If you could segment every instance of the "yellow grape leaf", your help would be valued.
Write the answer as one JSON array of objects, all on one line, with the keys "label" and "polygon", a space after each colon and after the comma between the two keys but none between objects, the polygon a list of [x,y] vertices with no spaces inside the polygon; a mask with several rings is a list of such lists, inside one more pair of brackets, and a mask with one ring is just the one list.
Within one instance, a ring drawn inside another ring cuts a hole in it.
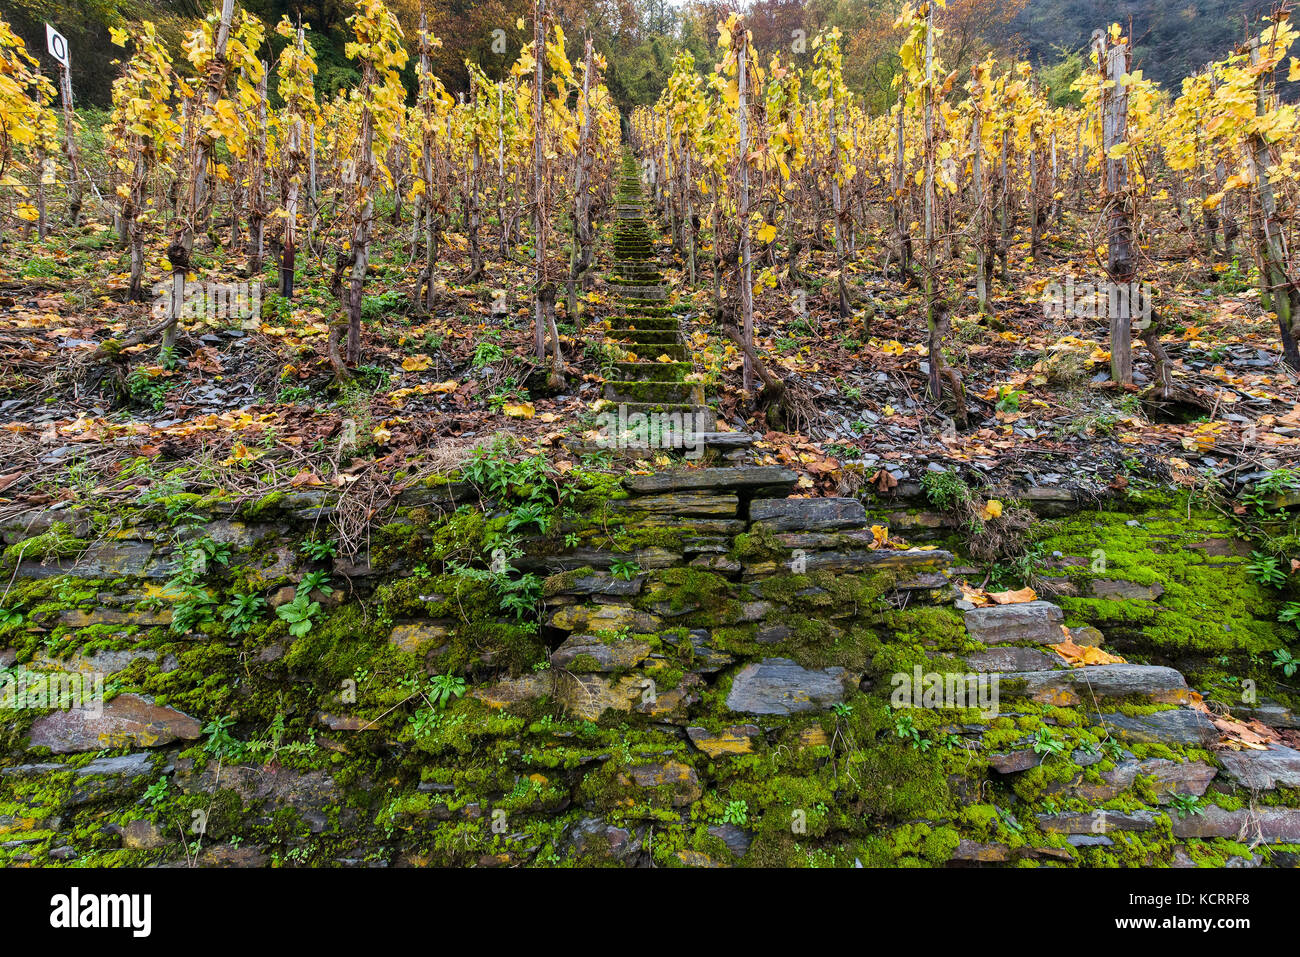
[{"label": "yellow grape leaf", "polygon": [[535,406],[531,403],[508,403],[503,406],[503,412],[510,417],[529,419],[533,418],[535,414]]},{"label": "yellow grape leaf", "polygon": [[431,357],[427,355],[417,355],[404,358],[401,364],[404,371],[411,372],[416,372],[428,369],[432,363]]},{"label": "yellow grape leaf", "polygon": [[981,512],[981,518],[986,521],[991,519],[1001,517],[1003,510],[1003,503],[995,499],[991,499],[986,502]]}]

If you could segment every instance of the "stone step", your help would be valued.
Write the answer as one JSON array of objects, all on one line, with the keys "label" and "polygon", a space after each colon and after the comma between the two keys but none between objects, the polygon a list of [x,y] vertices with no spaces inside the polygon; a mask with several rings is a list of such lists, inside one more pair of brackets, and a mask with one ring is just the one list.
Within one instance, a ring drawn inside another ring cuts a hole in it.
[{"label": "stone step", "polygon": [[673,329],[677,328],[678,323],[671,307],[664,305],[658,305],[632,304],[616,300],[612,305],[614,315],[626,317],[646,317],[660,319],[670,319],[673,323]]},{"label": "stone step", "polygon": [[628,283],[613,283],[610,287],[625,299],[658,300],[666,300],[670,294],[667,287],[660,285],[636,285]]},{"label": "stone step", "polygon": [[[662,355],[668,356],[671,360],[684,361],[688,358],[686,346],[679,343],[642,343],[629,341],[620,343],[620,347],[640,359],[646,361],[655,361]],[[618,337],[608,336],[618,342]]]},{"label": "stone step", "polygon": [[656,266],[640,261],[626,263],[616,262],[615,267],[615,272],[622,280],[639,280],[648,284],[659,282],[662,278],[662,273]]},{"label": "stone step", "polygon": [[630,381],[671,381],[680,382],[694,369],[690,362],[670,362],[666,363],[650,361],[643,362],[614,362],[614,369],[619,379]]},{"label": "stone step", "polygon": [[653,402],[618,402],[602,399],[594,411],[598,413],[605,411],[613,412],[618,410],[630,417],[639,413],[648,416],[654,414],[679,414],[692,416],[691,421],[701,433],[710,432],[716,429],[716,413],[708,406],[685,403]]},{"label": "stone step", "polygon": [[702,384],[696,383],[661,381],[646,381],[606,380],[604,387],[604,399],[615,402],[685,403],[704,406],[705,398]]},{"label": "stone step", "polygon": [[[707,449],[712,448],[721,452],[732,451],[749,447],[761,439],[762,435],[737,432],[726,432],[700,431],[691,436],[696,444],[693,448]],[[562,441],[563,447],[574,454],[595,453],[610,450],[610,445],[576,438]],[[648,447],[628,445],[619,447],[638,457],[643,456]],[[703,410],[712,426],[713,422],[711,410]]]},{"label": "stone step", "polygon": [[617,326],[611,326],[611,328],[628,329],[634,329],[639,331],[658,330],[674,333],[669,338],[674,338],[679,326],[677,319],[669,315],[642,315],[632,316],[624,315],[625,322]]},{"label": "stone step", "polygon": [[623,328],[616,328],[606,331],[605,337],[617,341],[622,341],[649,346],[657,343],[668,344],[678,344],[675,330]]}]

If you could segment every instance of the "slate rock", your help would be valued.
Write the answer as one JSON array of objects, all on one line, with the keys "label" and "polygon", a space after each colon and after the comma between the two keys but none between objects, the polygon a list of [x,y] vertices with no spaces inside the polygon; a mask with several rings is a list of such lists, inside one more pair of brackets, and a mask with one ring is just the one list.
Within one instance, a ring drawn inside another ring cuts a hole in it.
[{"label": "slate rock", "polygon": [[761,523],[771,531],[814,530],[827,529],[862,525],[867,520],[863,504],[855,498],[805,498],[801,499],[757,499],[750,502],[749,516],[752,523]]},{"label": "slate rock", "polygon": [[986,759],[991,768],[1001,774],[1017,773],[1035,767],[1041,763],[1042,757],[1031,749],[1021,749],[1011,752],[987,754]]},{"label": "slate rock", "polygon": [[792,660],[783,658],[767,658],[761,662],[748,664],[735,675],[726,703],[731,711],[758,714],[784,714],[823,709],[844,700],[849,690],[857,683],[844,668],[805,669]]},{"label": "slate rock", "polygon": [[1006,845],[997,843],[984,843],[965,838],[961,838],[949,863],[1000,863],[1012,860],[1015,855],[1011,848]]},{"label": "slate rock", "polygon": [[1164,587],[1158,582],[1146,585],[1122,579],[1096,579],[1091,582],[1091,589],[1094,597],[1106,599],[1155,601],[1164,594]]},{"label": "slate rock", "polygon": [[625,671],[636,666],[650,654],[649,642],[628,638],[615,640],[592,635],[575,635],[568,637],[551,655],[552,665],[569,671],[602,672]]},{"label": "slate rock", "polygon": [[749,832],[733,824],[725,823],[718,825],[712,825],[707,829],[710,835],[723,841],[734,856],[743,858],[749,850],[752,838]]},{"label": "slate rock", "polygon": [[761,736],[761,728],[752,724],[729,726],[713,731],[700,726],[691,726],[687,728],[687,734],[693,744],[711,758],[752,753],[754,749],[754,741]]},{"label": "slate rock", "polygon": [[965,611],[964,620],[969,635],[982,643],[991,645],[1027,642],[1042,644],[1054,644],[1063,640],[1061,625],[1063,613],[1059,606],[1042,600],[1022,603],[981,607]]},{"label": "slate rock", "polygon": [[965,656],[968,668],[977,673],[1031,671],[1046,670],[1060,663],[1060,659],[1052,657],[1037,649],[1017,646],[1001,646]]},{"label": "slate rock", "polygon": [[750,467],[683,469],[646,475],[630,476],[625,482],[626,487],[634,493],[647,494],[690,490],[757,489],[779,490],[787,494],[793,490],[799,476],[791,470],[780,466],[748,466]]},{"label": "slate rock", "polygon": [[1300,843],[1300,809],[1275,807],[1246,808],[1230,811],[1211,805],[1204,808],[1201,814],[1175,815],[1171,817],[1172,830],[1175,837],[1204,839],[1223,838],[1251,843],[1258,841],[1273,843]]},{"label": "slate rock", "polygon": [[1014,672],[1002,675],[1003,693],[1024,694],[1041,703],[1059,706],[1071,706],[1098,698],[1127,698],[1140,697],[1153,703],[1168,704],[1187,704],[1190,700],[1190,692],[1180,671],[1167,667],[1120,663],[1050,671]]},{"label": "slate rock", "polygon": [[697,774],[691,766],[675,760],[664,761],[628,766],[621,771],[619,777],[621,782],[646,789],[669,788],[668,799],[672,806],[679,807],[688,805],[699,799],[703,793]]},{"label": "slate rock", "polygon": [[1037,815],[1038,825],[1045,831],[1066,834],[1104,834],[1111,831],[1146,831],[1155,825],[1155,813],[1148,811],[1140,811],[1129,813],[1098,809],[1085,812],[1070,812]]},{"label": "slate rock", "polygon": [[195,740],[201,735],[201,725],[199,721],[174,709],[157,705],[147,698],[136,694],[122,694],[103,705],[101,714],[97,716],[88,710],[74,709],[55,712],[40,718],[32,725],[29,742],[29,747],[48,747],[55,753],[71,753],[125,747],[156,747],[168,744],[178,739]]},{"label": "slate rock", "polygon": [[1091,714],[1093,724],[1104,724],[1120,738],[1131,742],[1149,744],[1191,745],[1207,747],[1217,742],[1219,737],[1218,731],[1206,715],[1196,710],[1181,708],[1176,708],[1135,716],[1126,715],[1119,713]]},{"label": "slate rock", "polygon": [[1271,745],[1268,751],[1243,750],[1239,751],[1226,750],[1217,754],[1226,774],[1244,787],[1254,790],[1271,790],[1278,787],[1291,788],[1300,788],[1300,752],[1278,745]]},{"label": "slate rock", "polygon": [[641,839],[630,830],[609,823],[599,817],[583,818],[573,826],[568,835],[569,844],[575,853],[584,857],[595,857],[624,862],[641,850]]}]

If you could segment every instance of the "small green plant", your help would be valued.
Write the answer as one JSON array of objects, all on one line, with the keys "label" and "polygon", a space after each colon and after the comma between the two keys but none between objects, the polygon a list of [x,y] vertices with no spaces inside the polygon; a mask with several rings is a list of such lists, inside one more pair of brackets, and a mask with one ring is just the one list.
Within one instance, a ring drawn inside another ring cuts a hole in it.
[{"label": "small green plant", "polygon": [[1281,669],[1285,677],[1290,678],[1295,675],[1296,671],[1300,668],[1300,661],[1293,657],[1292,653],[1286,648],[1275,649],[1273,653],[1272,667]]},{"label": "small green plant", "polygon": [[932,743],[927,738],[923,737],[915,726],[912,713],[905,711],[895,717],[895,729],[897,737],[908,741],[914,750],[928,751]]},{"label": "small green plant", "polygon": [[266,607],[266,600],[258,594],[236,592],[221,610],[221,616],[227,622],[230,633],[236,636],[246,634]]},{"label": "small green plant", "polygon": [[506,355],[497,343],[485,339],[477,344],[472,361],[473,368],[480,368],[503,359]]},{"label": "small green plant", "polygon": [[922,478],[922,488],[928,500],[937,508],[944,510],[957,510],[968,507],[974,502],[974,494],[970,487],[957,473],[950,471],[937,472],[927,471]]},{"label": "small green plant", "polygon": [[277,617],[289,623],[289,633],[295,637],[301,637],[310,632],[313,625],[313,618],[320,613],[320,603],[310,599],[308,592],[300,590],[291,602],[279,606],[276,610]]},{"label": "small green plant", "polygon": [[418,739],[428,736],[438,730],[442,722],[442,716],[432,708],[425,708],[417,711],[408,718],[408,724],[414,737]]},{"label": "small green plant", "polygon": [[1060,756],[1066,749],[1066,743],[1055,736],[1049,728],[1041,727],[1036,733],[1032,744],[1034,752],[1044,758]]},{"label": "small green plant", "polygon": [[171,385],[170,381],[160,375],[156,376],[143,366],[136,366],[128,375],[126,381],[127,392],[133,402],[151,408],[155,411],[161,411],[165,408]]},{"label": "small green plant", "polygon": [[244,755],[262,760],[270,760],[286,754],[297,755],[309,755],[316,752],[315,729],[308,729],[308,741],[287,742],[284,740],[287,728],[286,720],[283,713],[277,713],[271,724],[263,735],[241,745],[241,751]]},{"label": "small green plant", "polygon": [[24,615],[16,608],[0,608],[0,627],[15,627],[24,623]]},{"label": "small green plant", "polygon": [[996,410],[1005,414],[1013,414],[1020,411],[1020,402],[1025,393],[1008,387],[1001,387],[999,391],[995,406]]},{"label": "small green plant", "polygon": [[748,826],[748,805],[746,800],[733,800],[728,802],[722,816],[722,823],[742,827]]},{"label": "small green plant", "polygon": [[1279,560],[1275,557],[1252,551],[1251,560],[1246,566],[1246,570],[1258,583],[1278,587],[1285,583],[1286,575],[1282,569]]},{"label": "small green plant", "polygon": [[1170,802],[1180,818],[1196,815],[1204,815],[1201,797],[1195,795],[1180,793],[1170,793]]},{"label": "small green plant", "polygon": [[205,752],[215,757],[223,757],[236,754],[239,748],[239,743],[228,730],[236,721],[231,715],[212,719],[201,731],[207,737],[202,747]]},{"label": "small green plant", "polygon": [[314,591],[318,591],[325,596],[331,594],[334,590],[329,583],[331,579],[325,571],[313,571],[306,574],[297,585],[296,594],[304,594],[309,595]]},{"label": "small green plant", "polygon": [[172,606],[171,631],[177,634],[187,634],[197,629],[202,625],[216,620],[216,600],[200,585],[180,583],[174,580],[169,582],[165,588],[167,594],[178,599]]},{"label": "small green plant", "polygon": [[1023,833],[1025,827],[1019,823],[1010,811],[1005,810],[995,805],[995,809],[1003,826],[1015,833]]},{"label": "small green plant", "polygon": [[332,540],[306,540],[301,543],[299,549],[300,554],[312,561],[321,561],[334,557],[337,550],[337,542]]},{"label": "small green plant", "polygon": [[1244,503],[1252,507],[1259,517],[1265,517],[1270,513],[1274,500],[1279,496],[1289,492],[1300,490],[1300,475],[1289,469],[1276,469],[1269,472],[1248,491],[1242,493],[1241,498]]},{"label": "small green plant", "polygon": [[545,534],[549,528],[552,520],[548,503],[541,501],[533,501],[517,505],[511,512],[507,520],[507,532],[512,532],[535,525],[541,533]]},{"label": "small green plant", "polygon": [[425,693],[434,708],[442,708],[453,698],[460,698],[466,691],[466,681],[464,677],[448,674],[439,674],[431,677],[428,682]]},{"label": "small green plant", "polygon": [[611,572],[615,578],[626,581],[632,580],[641,570],[639,564],[634,561],[615,560],[611,565]]},{"label": "small green plant", "polygon": [[160,777],[157,781],[149,785],[145,790],[144,797],[154,808],[166,800],[169,786],[169,781],[165,775]]}]

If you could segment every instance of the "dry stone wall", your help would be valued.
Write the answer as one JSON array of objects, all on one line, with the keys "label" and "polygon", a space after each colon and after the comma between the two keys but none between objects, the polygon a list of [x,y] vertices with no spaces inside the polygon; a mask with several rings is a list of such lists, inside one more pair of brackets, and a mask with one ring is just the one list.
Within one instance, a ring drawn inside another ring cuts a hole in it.
[{"label": "dry stone wall", "polygon": [[[963,529],[905,486],[888,499],[790,499],[796,476],[781,467],[695,468],[626,479],[574,474],[552,513],[521,524],[515,488],[482,494],[468,481],[408,488],[354,556],[328,555],[325,529],[344,503],[317,489],[235,503],[188,493],[149,499],[123,514],[66,506],[36,511],[3,527],[6,590],[0,652],[8,686],[79,677],[103,682],[100,709],[27,706],[0,711],[0,865],[613,865],[1246,866],[1294,864],[1300,844],[1300,754],[1280,744],[1263,751],[1225,751],[1199,697],[1271,639],[1270,608],[1242,573],[1241,545],[1217,516],[1140,502],[1087,507],[1052,494],[1019,493],[1041,518],[1041,600],[973,608],[954,583],[979,571],[963,557]],[[1049,646],[1067,635],[1081,645],[1123,646],[1128,662],[1070,670]],[[1297,727],[1288,699],[1264,697],[1250,711],[1279,728]],[[1237,592],[1250,608],[1189,597],[1209,583]],[[1099,547],[1114,553],[1104,568],[1090,554]]]}]

